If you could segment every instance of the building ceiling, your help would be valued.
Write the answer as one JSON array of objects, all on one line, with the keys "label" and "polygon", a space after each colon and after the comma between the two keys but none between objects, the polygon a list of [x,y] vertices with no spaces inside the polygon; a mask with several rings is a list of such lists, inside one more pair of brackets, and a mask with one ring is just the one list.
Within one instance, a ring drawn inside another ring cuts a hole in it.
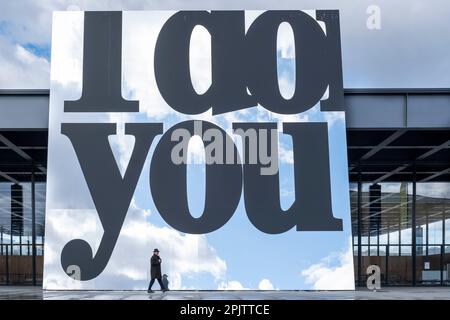
[{"label": "building ceiling", "polygon": [[364,182],[378,183],[383,182],[392,182],[413,181],[415,168],[417,182],[425,182],[450,181],[450,129],[409,129],[387,130],[365,130],[349,129],[347,132],[348,154],[350,181],[356,182],[360,179]]}]

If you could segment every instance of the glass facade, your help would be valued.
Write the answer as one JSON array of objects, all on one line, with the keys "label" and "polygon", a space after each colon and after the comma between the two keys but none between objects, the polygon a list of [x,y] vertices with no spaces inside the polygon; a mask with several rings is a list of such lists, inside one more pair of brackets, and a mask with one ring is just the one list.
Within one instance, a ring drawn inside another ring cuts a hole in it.
[{"label": "glass facade", "polygon": [[38,285],[42,283],[43,271],[45,202],[46,196],[46,163],[47,135],[46,131],[6,131],[0,133],[0,285]]},{"label": "glass facade", "polygon": [[[42,282],[43,253],[44,235],[45,189],[45,183],[35,183],[34,214],[33,220],[33,199],[32,194],[33,190],[32,183],[13,183],[1,182],[0,188],[0,284],[38,284]],[[33,235],[33,227],[35,231]]]},{"label": "glass facade", "polygon": [[394,182],[366,183],[360,182],[350,184],[353,239],[353,244],[355,260],[356,281],[358,285],[365,286],[366,272],[368,265],[378,265],[381,270],[381,278],[383,285],[446,285],[450,284],[449,274],[450,270],[450,212],[450,183],[442,182]]}]

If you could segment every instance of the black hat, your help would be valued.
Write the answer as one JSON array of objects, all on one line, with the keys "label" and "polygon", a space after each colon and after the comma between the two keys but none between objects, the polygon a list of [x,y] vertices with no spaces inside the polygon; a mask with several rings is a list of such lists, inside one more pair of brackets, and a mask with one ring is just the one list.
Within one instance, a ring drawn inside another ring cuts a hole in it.
[{"label": "black hat", "polygon": [[152,251],[154,252],[158,252],[160,251],[156,248]]}]

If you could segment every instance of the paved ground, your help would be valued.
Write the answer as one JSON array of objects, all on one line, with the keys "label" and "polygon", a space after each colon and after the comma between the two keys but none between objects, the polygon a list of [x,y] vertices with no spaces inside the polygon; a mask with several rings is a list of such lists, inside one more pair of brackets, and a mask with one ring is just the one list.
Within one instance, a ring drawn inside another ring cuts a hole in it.
[{"label": "paved ground", "polygon": [[364,290],[350,291],[237,291],[171,291],[164,293],[157,291],[151,295],[144,291],[44,291],[40,288],[36,287],[10,287],[4,286],[0,288],[0,300],[15,299],[27,299],[40,300],[44,299],[55,300],[85,299],[90,300],[191,300],[263,300],[267,299],[298,300],[356,300],[379,299],[398,300],[415,299],[438,300],[450,300],[450,287],[386,288],[376,292]]}]

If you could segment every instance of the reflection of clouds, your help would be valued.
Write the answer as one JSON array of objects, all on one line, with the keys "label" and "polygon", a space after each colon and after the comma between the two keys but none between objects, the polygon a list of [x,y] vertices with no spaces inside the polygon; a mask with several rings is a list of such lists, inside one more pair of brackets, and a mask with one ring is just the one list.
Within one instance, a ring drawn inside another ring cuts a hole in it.
[{"label": "reflection of clouds", "polygon": [[269,279],[262,279],[259,284],[258,287],[259,290],[273,290],[275,289],[273,285]]},{"label": "reflection of clouds", "polygon": [[[83,30],[84,12],[71,12],[66,14],[64,13],[55,14],[53,21],[54,25],[64,24],[68,27],[62,28],[53,28],[52,41],[53,45],[52,50],[52,61],[51,80],[56,82],[62,86],[66,86],[70,84],[76,84],[77,86],[75,93],[81,90],[82,66],[82,61],[83,49],[81,44],[83,41]],[[64,97],[68,99],[77,99],[80,97]]]},{"label": "reflection of clouds", "polygon": [[249,288],[247,288],[242,285],[239,281],[232,280],[230,281],[224,281],[218,284],[217,290],[252,290]]},{"label": "reflection of clouds", "polygon": [[[147,221],[150,211],[139,208],[133,201],[128,212],[127,217],[112,256],[104,272],[96,279],[86,282],[76,283],[64,274],[60,264],[60,256],[63,245],[73,239],[80,238],[87,241],[92,247],[95,255],[97,245],[103,232],[95,210],[55,210],[49,213],[52,217],[48,220],[47,229],[49,236],[46,242],[46,255],[45,262],[46,270],[44,288],[49,289],[60,289],[69,288],[88,289],[92,288],[101,289],[145,289],[148,284],[149,272],[149,260],[155,247],[160,249],[163,262],[162,268],[164,273],[168,273],[172,289],[182,289],[182,277],[194,274],[209,273],[217,280],[223,279],[226,271],[226,262],[218,257],[214,249],[208,243],[205,236],[184,234],[167,227],[157,227]],[[114,277],[118,278],[112,283],[108,280]]]},{"label": "reflection of clouds", "polygon": [[96,287],[92,283],[76,281],[66,275],[61,265],[60,258],[62,249],[66,243],[74,239],[82,239],[88,242],[95,254],[100,237],[103,232],[96,210],[70,210],[63,209],[59,210],[47,210],[46,217],[46,238],[44,252],[45,252],[44,267],[44,278],[43,289],[92,289]]},{"label": "reflection of clouds", "polygon": [[199,94],[205,93],[211,85],[212,62],[211,61],[211,37],[207,29],[202,26],[198,25],[194,27],[191,35],[191,39],[189,51],[190,59],[190,71],[192,84],[195,91]]},{"label": "reflection of clouds", "polygon": [[129,114],[125,113],[108,113],[108,123],[117,123],[116,130],[116,134],[108,137],[109,142],[115,158],[117,164],[123,178],[134,148],[135,138],[133,135],[125,135],[125,123],[130,123],[135,121]]},{"label": "reflection of clouds", "polygon": [[[186,274],[208,272],[217,279],[222,278],[226,270],[226,263],[217,256],[214,248],[209,245],[204,235],[183,234],[169,227],[157,227],[148,222],[146,218],[150,213],[138,207],[133,200],[127,219],[126,225],[124,225],[121,235],[124,242],[129,241],[128,245],[123,248],[133,248],[133,244],[148,245],[148,251],[150,254],[154,247],[158,247],[165,258],[165,267],[175,271],[168,274]],[[148,263],[148,256],[145,256],[144,263]],[[146,252],[145,250],[139,251],[137,252]]]},{"label": "reflection of clouds", "polygon": [[281,163],[284,163],[292,165],[294,164],[293,150],[286,147],[287,146],[283,143],[279,143],[279,159]]},{"label": "reflection of clouds", "polygon": [[[279,86],[280,94],[287,100],[293,97],[293,96],[295,92],[295,81],[290,79],[286,72],[279,75]],[[292,71],[289,72],[293,73]]]},{"label": "reflection of clouds", "polygon": [[429,182],[425,183],[417,183],[417,189],[416,191],[417,195],[436,198],[441,198],[450,199],[450,183],[444,182]]},{"label": "reflection of clouds", "polygon": [[[450,199],[450,183],[442,182],[424,182],[422,183],[418,182],[416,186],[417,190],[416,189],[417,196],[422,196],[434,198],[439,198]],[[381,193],[392,193],[396,194],[400,193],[402,183],[392,182],[381,182]],[[407,192],[409,196],[412,196],[412,182],[403,182],[407,187]],[[363,184],[363,192],[368,192],[370,184]]]},{"label": "reflection of clouds", "polygon": [[277,43],[277,47],[281,57],[285,59],[295,59],[295,53],[296,55],[295,49],[294,34],[292,28],[290,24],[286,22],[282,22],[278,28]]},{"label": "reflection of clouds", "polygon": [[[140,108],[140,112],[145,112],[148,118],[155,122],[162,119],[166,116],[177,113],[173,109],[169,107],[160,94],[157,87],[154,72],[154,49],[159,32],[164,23],[174,12],[123,12],[123,35],[124,33],[122,50],[123,54],[123,94],[126,99],[130,99],[139,100]],[[142,39],[145,34],[145,40]]]},{"label": "reflection of clouds", "polygon": [[[381,187],[381,192],[384,193],[400,193],[401,183],[399,183],[393,182],[394,183],[388,182],[382,182],[384,183],[380,183]],[[363,192],[368,192],[369,190],[370,184],[363,184]],[[408,190],[408,194],[412,191]],[[407,183],[409,190],[409,184]]]},{"label": "reflection of clouds", "polygon": [[269,279],[265,278],[261,280],[256,288],[251,288],[244,286],[241,282],[236,280],[224,281],[220,282],[217,288],[217,290],[253,290],[257,289],[258,290],[275,290],[274,286],[273,285]]},{"label": "reflection of clouds", "polygon": [[354,276],[353,253],[351,244],[351,240],[349,240],[349,245],[346,251],[337,253],[332,253],[318,262],[301,271],[301,276],[305,278],[305,282],[312,285],[313,290],[354,290]]}]

